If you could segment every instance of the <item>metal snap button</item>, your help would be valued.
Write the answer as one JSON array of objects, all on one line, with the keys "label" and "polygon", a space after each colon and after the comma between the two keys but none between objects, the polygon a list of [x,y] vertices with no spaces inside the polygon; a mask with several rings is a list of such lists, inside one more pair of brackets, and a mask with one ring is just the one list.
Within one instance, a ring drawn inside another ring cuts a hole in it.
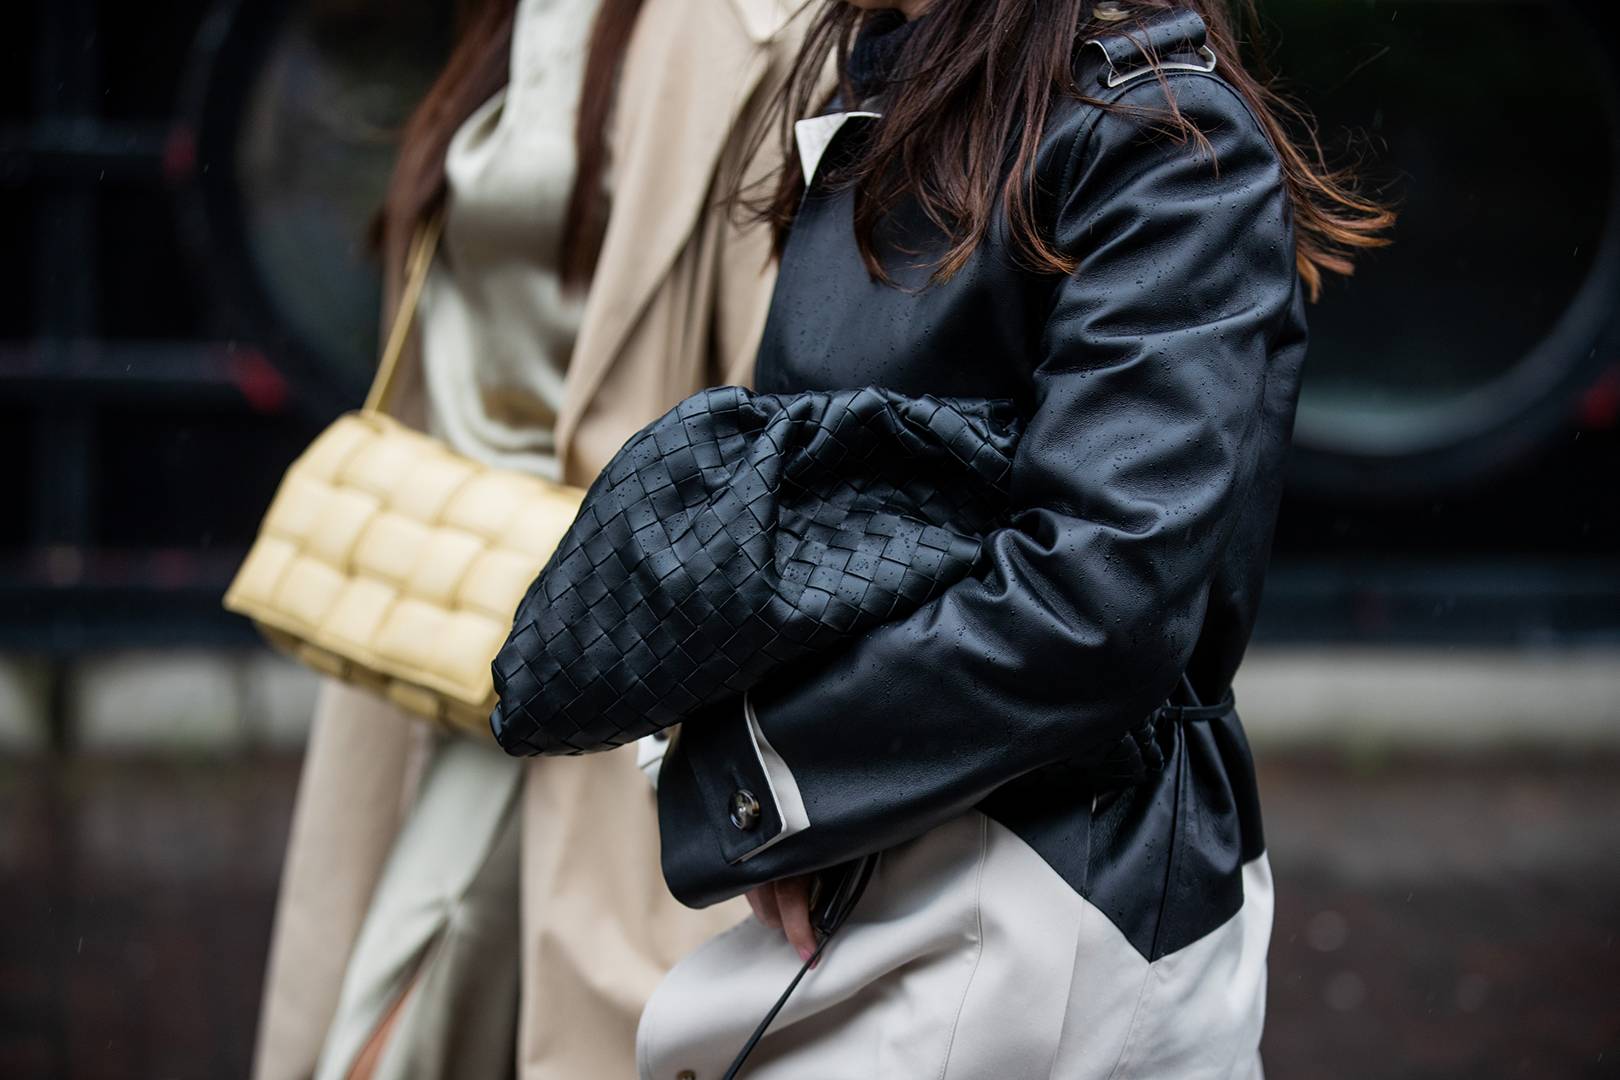
[{"label": "metal snap button", "polygon": [[758,825],[761,811],[760,803],[753,793],[745,789],[739,789],[731,795],[729,816],[732,824],[741,831],[750,831]]},{"label": "metal snap button", "polygon": [[1101,21],[1110,22],[1120,21],[1128,17],[1129,13],[1115,0],[1102,0],[1094,5],[1093,16]]}]

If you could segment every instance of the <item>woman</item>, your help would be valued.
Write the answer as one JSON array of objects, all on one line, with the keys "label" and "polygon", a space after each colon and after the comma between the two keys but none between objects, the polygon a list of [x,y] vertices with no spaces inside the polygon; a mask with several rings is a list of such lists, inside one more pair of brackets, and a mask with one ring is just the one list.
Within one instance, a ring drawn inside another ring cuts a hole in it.
[{"label": "woman", "polygon": [[1305,342],[1304,297],[1380,239],[1390,217],[1288,141],[1280,102],[1238,64],[1236,26],[1219,0],[1096,3],[1079,0],[867,0],[822,5],[780,104],[789,119],[816,111],[815,73],[850,46],[837,105],[797,129],[800,168],[785,171],[767,202],[782,241],[780,274],[755,373],[760,391],[783,393],[876,385],[904,394],[1011,400],[1023,420],[1005,523],[987,537],[977,570],[910,615],[882,624],[839,653],[766,680],[740,704],[689,718],[664,766],[660,792],[664,874],[679,898],[699,906],[746,892],[759,919],[719,936],[676,967],[645,1010],[638,1037],[643,1078],[718,1077],[818,942],[808,918],[816,872],[879,851],[865,896],[753,1050],[744,1075],[766,1078],[1258,1077],[1271,897],[1253,769],[1229,688],[1252,627],[1278,503]]},{"label": "woman", "polygon": [[[465,454],[584,486],[626,436],[694,389],[747,376],[771,284],[768,230],[742,227],[713,208],[747,170],[747,140],[791,60],[793,0],[485,0],[470,5],[457,48],[409,125],[383,217],[384,249],[395,288],[409,237],[442,206],[445,231],[417,314],[418,346],[398,411]],[[706,936],[746,914],[740,907],[695,914],[676,905],[656,876],[653,792],[632,749],[583,761],[515,763],[481,740],[436,734],[359,690],[332,685],[323,691],[305,764],[271,952],[255,1071],[262,1079],[363,1076],[561,1078],[630,1075],[639,1008],[667,967]]]}]

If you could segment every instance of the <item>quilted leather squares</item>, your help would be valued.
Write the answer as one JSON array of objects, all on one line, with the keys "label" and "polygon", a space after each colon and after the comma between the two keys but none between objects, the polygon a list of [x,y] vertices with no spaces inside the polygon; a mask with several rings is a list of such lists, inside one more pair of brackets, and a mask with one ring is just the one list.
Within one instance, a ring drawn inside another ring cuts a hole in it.
[{"label": "quilted leather squares", "polygon": [[436,441],[373,412],[346,415],[326,430],[289,469],[243,566],[226,595],[226,607],[255,619],[272,642],[322,671],[375,690],[413,712],[483,733],[495,700],[489,663],[508,631],[518,602],[573,519],[583,493],[523,475],[493,470],[458,456]]}]

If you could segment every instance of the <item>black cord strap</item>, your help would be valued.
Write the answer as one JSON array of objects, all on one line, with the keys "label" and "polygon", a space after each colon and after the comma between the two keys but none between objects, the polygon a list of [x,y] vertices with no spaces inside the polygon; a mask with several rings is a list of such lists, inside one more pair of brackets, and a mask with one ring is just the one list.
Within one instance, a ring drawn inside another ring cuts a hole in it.
[{"label": "black cord strap", "polygon": [[723,1080],[735,1080],[746,1061],[803,978],[819,959],[832,935],[823,935],[809,959],[802,965],[798,972],[756,1028],[724,1074]]},{"label": "black cord strap", "polygon": [[723,1080],[736,1080],[748,1058],[804,977],[816,964],[834,935],[843,924],[863,893],[875,867],[877,855],[868,855],[846,866],[836,886],[828,892],[813,914],[812,922],[818,938],[817,946],[753,1032],[725,1072]]}]

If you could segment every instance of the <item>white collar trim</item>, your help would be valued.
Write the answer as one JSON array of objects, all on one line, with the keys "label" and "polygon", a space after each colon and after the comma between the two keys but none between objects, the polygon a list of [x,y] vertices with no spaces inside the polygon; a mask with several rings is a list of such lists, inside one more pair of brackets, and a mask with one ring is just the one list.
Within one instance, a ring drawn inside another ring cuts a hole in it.
[{"label": "white collar trim", "polygon": [[795,124],[795,138],[806,186],[810,186],[823,156],[836,135],[848,121],[854,118],[879,118],[881,114],[869,111],[855,110],[818,116],[799,120]]}]

